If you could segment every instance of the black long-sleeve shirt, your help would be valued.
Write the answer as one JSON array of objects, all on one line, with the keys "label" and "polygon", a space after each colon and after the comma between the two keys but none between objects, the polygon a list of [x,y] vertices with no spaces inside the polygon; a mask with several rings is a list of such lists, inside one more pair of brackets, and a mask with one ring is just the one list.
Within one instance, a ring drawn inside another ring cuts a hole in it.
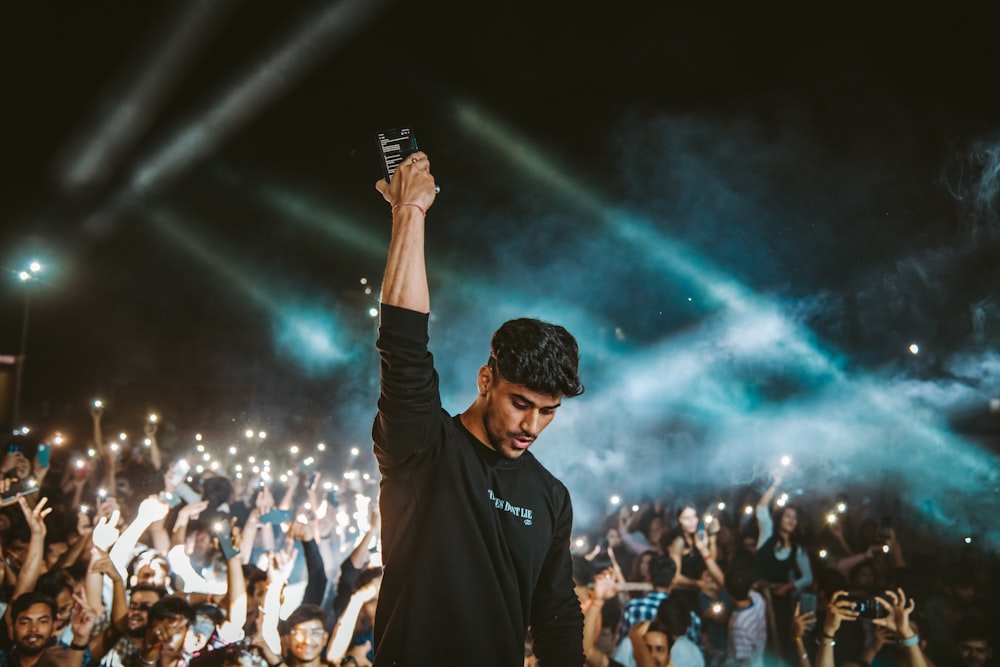
[{"label": "black long-sleeve shirt", "polygon": [[537,655],[544,666],[583,665],[582,640],[583,618],[573,585],[569,545],[573,511],[567,489],[528,452],[513,461],[502,457],[471,435],[458,419],[442,410],[432,356],[427,349],[427,315],[383,304],[378,346],[381,356],[381,394],[373,431],[375,451],[382,475],[380,501],[381,506],[384,574],[375,620],[375,665],[466,665],[512,667],[523,665],[525,632],[531,624]]},{"label": "black long-sleeve shirt", "polygon": [[314,540],[301,542],[307,570],[307,585],[303,597],[302,604],[309,604],[320,605],[325,594],[327,583],[327,578],[323,561],[318,545]]}]

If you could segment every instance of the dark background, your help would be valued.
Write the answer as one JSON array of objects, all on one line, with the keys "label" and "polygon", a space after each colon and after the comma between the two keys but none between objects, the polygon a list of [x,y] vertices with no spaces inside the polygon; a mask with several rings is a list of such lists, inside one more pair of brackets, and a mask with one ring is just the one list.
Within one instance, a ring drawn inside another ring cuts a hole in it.
[{"label": "dark background", "polygon": [[[383,264],[391,217],[376,192],[375,131],[406,124],[414,128],[443,190],[427,219],[433,311],[432,334],[447,410],[463,410],[492,330],[508,317],[526,314],[562,322],[581,339],[587,395],[569,404],[536,454],[569,483],[586,518],[589,479],[604,479],[598,494],[627,487],[651,493],[683,480],[712,485],[752,481],[790,451],[807,492],[825,491],[810,471],[835,484],[865,483],[957,534],[981,529],[974,517],[997,503],[996,447],[1000,436],[998,186],[1000,97],[996,89],[995,14],[979,2],[938,8],[671,3],[470,3],[21,2],[4,10],[3,33],[4,128],[0,258],[8,276],[0,290],[0,354],[19,352],[27,289],[31,298],[21,420],[41,430],[60,428],[84,444],[92,399],[106,400],[108,428],[137,431],[149,409],[163,414],[165,446],[181,451],[197,431],[224,447],[248,428],[268,430],[270,444],[330,442],[332,463],[353,444],[365,450],[376,391],[373,306]],[[39,279],[23,285],[15,274],[35,256],[46,265]],[[81,157],[89,144],[100,158],[87,168]]]}]

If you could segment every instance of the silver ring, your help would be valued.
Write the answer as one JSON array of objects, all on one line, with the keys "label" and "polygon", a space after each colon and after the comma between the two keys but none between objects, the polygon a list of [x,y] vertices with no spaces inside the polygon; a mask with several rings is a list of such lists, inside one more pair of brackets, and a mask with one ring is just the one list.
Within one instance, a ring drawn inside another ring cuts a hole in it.
[{"label": "silver ring", "polygon": [[440,193],[441,189],[441,187],[436,185],[435,188],[435,192],[436,194]]}]

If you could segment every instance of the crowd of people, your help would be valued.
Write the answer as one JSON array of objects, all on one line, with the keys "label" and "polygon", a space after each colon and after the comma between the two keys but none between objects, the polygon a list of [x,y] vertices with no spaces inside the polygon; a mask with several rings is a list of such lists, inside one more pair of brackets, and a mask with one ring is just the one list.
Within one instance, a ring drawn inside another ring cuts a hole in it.
[{"label": "crowd of people", "polygon": [[632,505],[622,501],[593,539],[575,537],[570,491],[528,451],[564,402],[583,393],[577,342],[564,327],[530,318],[511,319],[496,330],[476,376],[476,394],[466,411],[452,416],[443,409],[428,334],[430,300],[423,247],[425,218],[438,192],[427,155],[417,150],[376,186],[392,209],[393,227],[384,280],[379,335],[380,395],[371,436],[381,476],[378,501],[365,475],[344,473],[344,484],[322,482],[313,459],[282,471],[251,454],[243,465],[215,459],[204,445],[166,457],[157,443],[157,421],[149,419],[141,444],[103,437],[101,404],[93,407],[93,444],[86,457],[54,456],[50,443],[13,442],[3,459],[0,489],[4,611],[0,667],[307,667],[359,665],[495,665],[683,667],[832,667],[839,665],[934,667],[988,667],[997,624],[994,561],[909,558],[899,521],[854,515],[843,500],[817,528],[814,509],[782,492],[780,475],[751,502],[686,500],[676,496]]},{"label": "crowd of people", "polygon": [[625,506],[607,517],[600,533],[576,542],[577,588],[585,613],[586,664],[691,667],[734,665],[792,665],[798,667],[845,665],[910,665],[914,667],[985,667],[992,659],[992,644],[1000,626],[995,594],[999,569],[995,554],[968,546],[949,550],[926,536],[915,536],[912,557],[891,516],[874,515],[867,504],[854,512],[845,498],[797,498],[795,504],[781,489],[781,475],[776,473],[772,484],[746,505],[745,488],[734,489],[726,502],[727,490],[718,489],[710,503],[681,498]]},{"label": "crowd of people", "polygon": [[[102,437],[100,409],[93,410],[95,456],[81,475],[78,456],[62,454],[43,467],[31,444],[11,446],[4,459],[0,517],[5,607],[0,664],[129,667],[238,665],[260,667],[371,664],[374,618],[381,580],[379,515],[371,486],[339,484],[336,492],[326,491],[319,475],[304,467],[284,483],[258,475],[207,470],[178,475],[180,457],[167,457],[156,444],[156,424],[146,424],[146,441],[133,448]],[[907,559],[907,546],[888,518],[859,517],[844,503],[826,514],[803,498],[790,503],[778,476],[753,504],[720,501],[722,489],[707,503],[679,498],[631,505],[624,503],[574,544],[574,577],[583,615],[585,664],[689,667],[778,664],[823,667],[845,664],[984,667],[989,664],[997,625],[995,565],[985,553]],[[530,632],[525,645],[525,664],[533,662]]]}]

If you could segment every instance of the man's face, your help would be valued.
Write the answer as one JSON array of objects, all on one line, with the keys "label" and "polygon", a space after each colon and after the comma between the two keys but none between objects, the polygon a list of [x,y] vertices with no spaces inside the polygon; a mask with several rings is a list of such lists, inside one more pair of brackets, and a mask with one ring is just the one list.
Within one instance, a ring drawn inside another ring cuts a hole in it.
[{"label": "man's face", "polygon": [[549,396],[506,381],[485,365],[479,373],[480,393],[486,397],[486,408],[484,416],[484,425],[491,447],[507,459],[518,459],[554,417],[561,400],[561,395]]},{"label": "man's face", "polygon": [[43,603],[37,603],[32,605],[18,615],[14,622],[14,640],[19,652],[31,656],[36,655],[42,651],[52,635],[53,629],[53,619],[50,607]]},{"label": "man's face", "polygon": [[213,536],[208,532],[203,530],[199,530],[193,533],[189,533],[186,540],[187,546],[187,552],[193,562],[200,566],[207,564],[209,558],[214,548]]},{"label": "man's face", "polygon": [[144,635],[148,620],[149,609],[158,602],[160,598],[158,594],[152,591],[141,590],[133,592],[129,604],[129,609],[127,619],[127,627],[129,635],[140,637]]},{"label": "man's face", "polygon": [[656,667],[666,667],[669,661],[669,657],[668,638],[663,632],[652,631],[647,633],[643,636],[643,640],[653,659]]},{"label": "man's face", "polygon": [[71,617],[74,605],[71,590],[63,588],[55,598],[56,606],[56,617],[54,620],[54,631],[56,634],[61,633],[63,629],[67,626]]},{"label": "man's face", "polygon": [[985,640],[966,640],[959,643],[959,651],[962,667],[982,667],[992,656],[992,651],[989,641]]},{"label": "man's face", "polygon": [[316,619],[297,624],[289,634],[289,649],[298,662],[309,662],[320,656],[326,645],[327,634],[320,620]]}]

